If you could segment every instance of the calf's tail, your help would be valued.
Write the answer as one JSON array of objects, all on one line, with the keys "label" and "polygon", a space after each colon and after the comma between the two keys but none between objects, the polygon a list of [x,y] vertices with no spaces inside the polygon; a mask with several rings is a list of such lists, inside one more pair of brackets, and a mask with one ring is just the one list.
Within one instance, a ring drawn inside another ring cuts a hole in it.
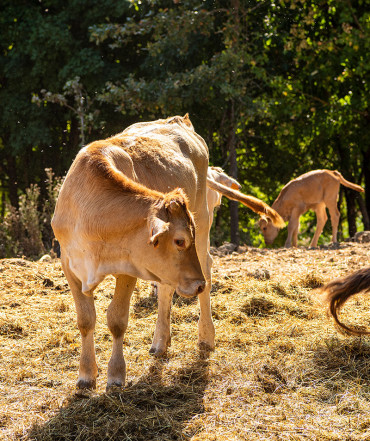
[{"label": "calf's tail", "polygon": [[347,187],[357,191],[360,192],[364,192],[364,189],[360,186],[351,182],[346,180],[339,171],[334,171],[335,176],[338,178],[341,184]]}]

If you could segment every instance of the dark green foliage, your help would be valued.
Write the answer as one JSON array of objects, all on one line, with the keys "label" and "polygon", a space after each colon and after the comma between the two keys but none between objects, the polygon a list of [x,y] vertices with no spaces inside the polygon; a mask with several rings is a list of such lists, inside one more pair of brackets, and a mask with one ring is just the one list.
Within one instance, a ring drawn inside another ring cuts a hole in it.
[{"label": "dark green foliage", "polygon": [[[339,169],[347,179],[370,188],[369,103],[369,10],[367,0],[358,0],[341,2],[310,0],[269,1],[239,0],[175,1],[171,0],[121,1],[38,1],[4,0],[0,20],[0,189],[13,206],[18,209],[18,195],[32,184],[40,186],[42,202],[47,195],[42,171],[50,166],[58,176],[64,175],[81,144],[119,132],[130,123],[189,112],[195,128],[205,139],[209,147],[211,164],[222,166],[242,183],[244,192],[261,198],[271,204],[284,184],[306,171],[318,168]],[[245,206],[237,212],[228,202],[214,226],[213,242],[228,240],[235,240],[238,221],[241,242],[258,245],[263,243],[256,224],[256,217]],[[341,227],[352,235],[360,223],[356,219],[361,211],[364,227],[370,229],[366,211],[370,210],[370,191],[363,202],[349,190],[341,194],[342,221],[347,217],[349,223]],[[311,222],[308,216],[307,233],[311,233]]]}]

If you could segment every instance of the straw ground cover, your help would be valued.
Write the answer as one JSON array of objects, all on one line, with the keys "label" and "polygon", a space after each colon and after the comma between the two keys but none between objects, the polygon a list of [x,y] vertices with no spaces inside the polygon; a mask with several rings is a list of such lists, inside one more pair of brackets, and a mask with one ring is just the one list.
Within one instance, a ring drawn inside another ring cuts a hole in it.
[{"label": "straw ground cover", "polygon": [[[321,283],[368,265],[368,244],[346,243],[337,248],[314,249],[266,250],[247,248],[231,255],[214,257],[213,314],[216,330],[216,350],[210,353],[198,352],[197,343],[198,302],[174,298],[172,314],[172,345],[165,357],[156,359],[148,354],[156,320],[156,299],[150,296],[150,284],[139,281],[132,298],[129,324],[124,343],[127,372],[126,389],[105,393],[107,363],[110,355],[111,339],[105,320],[105,313],[113,292],[114,279],[109,277],[95,292],[97,310],[96,349],[100,373],[96,392],[76,394],[75,390],[78,368],[80,341],[73,302],[58,260],[35,262],[20,259],[0,260],[0,438],[7,440],[315,440],[370,440],[370,343],[368,338],[349,337],[339,334],[316,298],[315,290]],[[346,306],[341,316],[347,323],[366,326],[370,310],[370,299],[360,295]]]}]

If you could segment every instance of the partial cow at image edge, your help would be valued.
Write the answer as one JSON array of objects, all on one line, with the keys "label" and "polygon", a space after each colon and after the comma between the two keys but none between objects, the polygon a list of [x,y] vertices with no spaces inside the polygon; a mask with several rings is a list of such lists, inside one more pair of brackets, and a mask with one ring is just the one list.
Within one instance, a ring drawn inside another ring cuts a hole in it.
[{"label": "partial cow at image edge", "polygon": [[357,336],[366,335],[370,335],[370,331],[365,329],[356,329],[345,324],[339,319],[339,312],[347,301],[354,295],[362,293],[366,294],[370,292],[370,267],[366,267],[344,277],[338,278],[331,281],[322,287],[321,290],[324,294],[324,299],[328,304],[328,314],[333,317],[340,330],[346,333]]}]

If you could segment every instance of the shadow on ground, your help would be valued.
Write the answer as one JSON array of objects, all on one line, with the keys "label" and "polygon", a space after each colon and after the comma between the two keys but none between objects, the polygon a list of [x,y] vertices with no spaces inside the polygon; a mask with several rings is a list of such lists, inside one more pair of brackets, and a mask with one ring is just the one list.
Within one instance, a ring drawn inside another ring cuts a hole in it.
[{"label": "shadow on ground", "polygon": [[28,439],[40,441],[53,440],[78,440],[82,441],[119,440],[186,440],[192,436],[191,429],[185,430],[186,423],[193,417],[204,412],[203,401],[204,392],[208,382],[208,355],[200,353],[198,357],[183,368],[175,370],[171,376],[170,383],[163,384],[162,375],[163,367],[166,362],[160,359],[154,359],[146,374],[135,384],[125,388],[97,396],[91,396],[87,395],[83,398],[74,396],[59,410],[57,414],[43,425],[38,424],[32,427]]},{"label": "shadow on ground", "polygon": [[342,341],[336,338],[324,340],[325,344],[319,345],[316,350],[313,359],[315,365],[323,379],[331,379],[335,377],[337,382],[339,379],[345,381],[356,379],[359,381],[364,380],[367,384],[370,373],[370,344],[366,341],[362,341],[362,339],[350,339]]}]

